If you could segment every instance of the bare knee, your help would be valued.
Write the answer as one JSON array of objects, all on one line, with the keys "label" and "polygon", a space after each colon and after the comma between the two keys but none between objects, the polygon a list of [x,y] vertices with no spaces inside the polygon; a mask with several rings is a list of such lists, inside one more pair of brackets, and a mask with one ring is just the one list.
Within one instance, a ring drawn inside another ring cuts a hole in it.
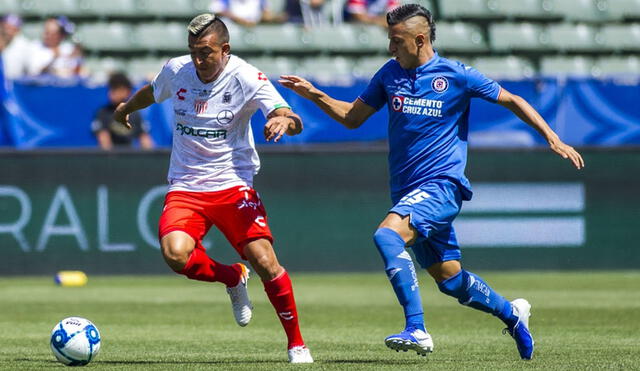
[{"label": "bare knee", "polygon": [[380,224],[377,228],[385,228],[390,229],[396,232],[403,240],[407,245],[411,245],[415,241],[417,237],[417,232],[409,222],[409,216],[404,216],[404,217],[394,213],[389,213],[385,218]]},{"label": "bare knee", "polygon": [[166,263],[168,264],[171,269],[177,272],[181,271],[188,261],[189,257],[195,246],[195,242],[189,235],[184,232],[178,231],[174,231],[164,236],[161,240],[161,251]]},{"label": "bare knee", "polygon": [[437,283],[442,282],[454,276],[460,272],[462,268],[460,262],[457,260],[448,261],[436,263],[427,268],[427,272],[432,276]]},{"label": "bare knee", "polygon": [[257,274],[261,277],[262,280],[271,280],[281,274],[284,269],[279,263],[272,246],[268,240],[264,239],[249,242],[244,248],[244,253]]}]

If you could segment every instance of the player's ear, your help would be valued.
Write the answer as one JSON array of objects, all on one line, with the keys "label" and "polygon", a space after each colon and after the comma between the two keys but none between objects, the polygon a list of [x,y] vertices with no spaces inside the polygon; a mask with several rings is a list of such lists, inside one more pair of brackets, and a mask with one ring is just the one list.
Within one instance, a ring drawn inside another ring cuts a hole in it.
[{"label": "player's ear", "polygon": [[425,46],[425,44],[426,36],[423,34],[417,34],[415,37],[415,42],[418,48],[421,48]]},{"label": "player's ear", "polygon": [[231,48],[229,43],[223,43],[222,46],[222,53],[223,55],[227,55],[230,54]]}]

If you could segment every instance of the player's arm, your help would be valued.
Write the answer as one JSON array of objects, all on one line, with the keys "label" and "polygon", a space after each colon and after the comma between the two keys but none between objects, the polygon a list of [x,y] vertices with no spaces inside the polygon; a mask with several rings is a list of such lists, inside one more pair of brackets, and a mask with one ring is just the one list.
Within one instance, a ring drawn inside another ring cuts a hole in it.
[{"label": "player's arm", "polygon": [[267,122],[264,128],[264,134],[266,141],[270,141],[272,138],[276,143],[285,134],[292,136],[296,135],[302,132],[303,126],[301,118],[290,109],[285,107],[274,109],[267,117]]},{"label": "player's arm", "polygon": [[310,100],[332,118],[349,129],[355,129],[361,126],[370,116],[376,112],[374,108],[366,104],[359,99],[352,102],[348,102],[335,99],[315,87],[308,81],[300,77],[292,75],[282,75],[279,83],[283,86],[292,90],[302,97]]},{"label": "player's arm", "polygon": [[153,93],[153,88],[151,84],[146,84],[131,97],[127,102],[119,104],[115,110],[113,116],[114,120],[122,124],[129,129],[131,129],[131,125],[129,122],[129,114],[136,111],[143,109],[156,102]]},{"label": "player's arm", "polygon": [[96,138],[99,145],[102,150],[111,150],[113,146],[112,141],[110,135],[108,131],[104,129],[100,129],[96,134]]},{"label": "player's arm", "polygon": [[572,147],[562,142],[558,136],[550,127],[538,112],[525,100],[519,96],[511,93],[502,87],[497,102],[511,111],[522,120],[541,134],[549,144],[552,150],[564,158],[571,160],[578,170],[584,167],[584,161],[580,154]]}]

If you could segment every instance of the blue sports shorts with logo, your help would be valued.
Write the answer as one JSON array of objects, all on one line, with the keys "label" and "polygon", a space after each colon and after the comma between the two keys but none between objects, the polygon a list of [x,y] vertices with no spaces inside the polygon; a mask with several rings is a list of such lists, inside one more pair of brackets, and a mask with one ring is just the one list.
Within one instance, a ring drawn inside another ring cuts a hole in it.
[{"label": "blue sports shorts with logo", "polygon": [[398,214],[403,217],[409,215],[411,224],[417,231],[419,235],[412,247],[416,258],[421,267],[425,269],[438,262],[461,259],[461,253],[452,223],[460,211],[462,202],[462,195],[457,184],[447,179],[435,179],[421,185],[401,198],[389,211]]}]

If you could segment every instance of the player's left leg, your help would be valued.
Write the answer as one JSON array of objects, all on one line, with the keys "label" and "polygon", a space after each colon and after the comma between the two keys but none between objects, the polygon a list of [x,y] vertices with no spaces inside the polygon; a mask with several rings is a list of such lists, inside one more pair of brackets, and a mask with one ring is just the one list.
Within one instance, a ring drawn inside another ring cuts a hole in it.
[{"label": "player's left leg", "polygon": [[288,342],[288,355],[290,363],[312,363],[313,359],[301,336],[296,305],[291,281],[287,272],[279,263],[272,245],[273,241],[267,218],[266,211],[256,191],[250,187],[245,186],[233,188],[223,206],[215,215],[211,215],[215,225],[220,229],[242,258],[249,261],[255,271],[262,280],[265,291],[279,318],[287,336]]},{"label": "player's left leg", "polygon": [[270,241],[263,238],[248,242],[243,249],[243,253],[249,261],[257,274],[261,277],[264,287],[266,293],[275,310],[287,336],[288,342],[288,355],[290,363],[312,363],[313,361],[309,351],[304,342],[300,330],[298,316],[291,280],[286,270],[279,263]]},{"label": "player's left leg", "polygon": [[457,299],[462,304],[493,315],[502,320],[507,326],[506,330],[512,335],[516,342],[521,358],[526,359],[532,359],[534,343],[527,324],[530,314],[530,304],[524,299],[518,299],[510,302],[494,290],[479,276],[463,269],[457,259],[435,263],[426,269],[437,282],[440,291]]}]

